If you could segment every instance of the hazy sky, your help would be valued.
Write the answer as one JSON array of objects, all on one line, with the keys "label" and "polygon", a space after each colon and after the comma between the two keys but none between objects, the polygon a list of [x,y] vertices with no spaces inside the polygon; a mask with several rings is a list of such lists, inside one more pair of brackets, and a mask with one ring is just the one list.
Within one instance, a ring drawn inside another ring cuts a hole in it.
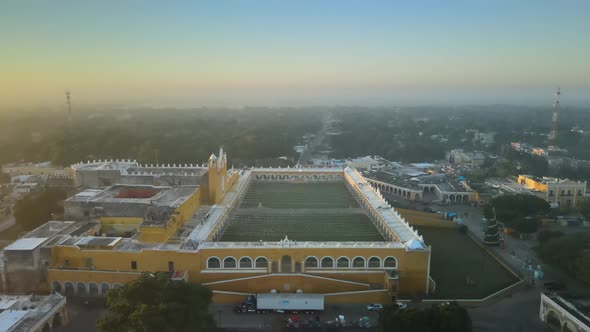
[{"label": "hazy sky", "polygon": [[72,91],[72,100],[79,105],[166,105],[181,106],[219,104],[231,105],[318,104],[388,104],[452,102],[461,103],[529,102],[543,104],[551,100],[551,91],[558,84],[564,89],[563,100],[581,103],[590,99],[590,0],[562,0],[370,1],[115,1],[55,1],[1,1],[0,9],[0,106],[63,105],[64,91]]}]

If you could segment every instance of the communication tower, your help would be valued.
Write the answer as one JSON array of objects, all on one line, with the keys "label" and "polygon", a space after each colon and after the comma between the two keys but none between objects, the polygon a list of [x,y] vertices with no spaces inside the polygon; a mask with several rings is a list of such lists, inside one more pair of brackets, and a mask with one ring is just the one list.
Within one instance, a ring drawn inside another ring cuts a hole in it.
[{"label": "communication tower", "polygon": [[560,88],[558,87],[555,92],[555,100],[553,105],[551,130],[548,138],[549,144],[550,145],[556,145],[557,143],[558,129],[558,118],[560,110]]}]

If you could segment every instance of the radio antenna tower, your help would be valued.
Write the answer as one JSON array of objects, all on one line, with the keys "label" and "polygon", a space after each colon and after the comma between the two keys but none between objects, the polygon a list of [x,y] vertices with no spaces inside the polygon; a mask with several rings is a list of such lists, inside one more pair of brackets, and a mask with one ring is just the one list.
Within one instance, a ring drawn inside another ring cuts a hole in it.
[{"label": "radio antenna tower", "polygon": [[66,102],[68,110],[68,122],[71,123],[72,121],[72,115],[71,104],[71,100],[70,95],[71,95],[69,91],[66,91],[65,94],[66,98]]},{"label": "radio antenna tower", "polygon": [[557,143],[558,129],[558,117],[560,110],[560,88],[558,87],[555,92],[555,100],[553,106],[552,121],[551,130],[550,132],[548,142],[549,140],[549,145],[556,145]]}]

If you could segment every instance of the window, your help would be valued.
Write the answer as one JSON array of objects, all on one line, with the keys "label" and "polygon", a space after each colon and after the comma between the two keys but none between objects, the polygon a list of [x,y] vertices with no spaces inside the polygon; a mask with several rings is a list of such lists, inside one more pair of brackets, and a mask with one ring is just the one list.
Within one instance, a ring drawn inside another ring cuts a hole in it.
[{"label": "window", "polygon": [[314,257],[307,257],[305,261],[305,267],[308,268],[317,268],[318,266],[318,260]]},{"label": "window", "polygon": [[568,190],[567,193],[568,196],[571,196],[571,190]]},{"label": "window", "polygon": [[131,268],[132,270],[136,270],[137,268],[137,262],[135,261],[131,261]]},{"label": "window", "polygon": [[244,257],[240,259],[239,264],[239,268],[252,268],[252,262],[251,258],[247,257]]},{"label": "window", "polygon": [[219,259],[215,257],[212,257],[208,259],[207,263],[207,267],[208,269],[215,268],[220,268],[221,266],[220,260]]},{"label": "window", "polygon": [[232,257],[226,257],[223,262],[223,267],[226,268],[236,268],[236,260]]},{"label": "window", "polygon": [[379,257],[371,257],[368,262],[368,267],[371,268],[380,268],[381,266],[381,261]]},{"label": "window", "polygon": [[333,268],[334,266],[334,262],[332,258],[330,257],[324,257],[321,261],[321,267],[324,268]]},{"label": "window", "polygon": [[175,268],[174,270],[174,263],[173,261],[169,261],[168,264],[168,270],[170,273],[174,272]]},{"label": "window", "polygon": [[258,268],[267,268],[268,266],[268,260],[264,257],[258,257],[255,262],[255,267]]},{"label": "window", "polygon": [[365,266],[365,259],[362,257],[355,257],[353,261],[353,268],[364,268]]},{"label": "window", "polygon": [[344,257],[342,257],[337,260],[337,268],[348,268],[350,267],[350,263],[348,258]]},{"label": "window", "polygon": [[549,196],[552,197],[554,196],[553,190],[550,190],[549,192]]},{"label": "window", "polygon": [[397,266],[397,262],[395,258],[393,257],[387,257],[384,261],[384,267],[387,268],[396,268]]}]

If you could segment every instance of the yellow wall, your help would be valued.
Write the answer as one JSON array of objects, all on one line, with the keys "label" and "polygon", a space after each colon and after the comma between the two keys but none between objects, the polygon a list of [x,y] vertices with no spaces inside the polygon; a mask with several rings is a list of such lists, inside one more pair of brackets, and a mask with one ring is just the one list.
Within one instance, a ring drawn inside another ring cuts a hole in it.
[{"label": "yellow wall", "polygon": [[[390,256],[396,257],[400,279],[399,292],[403,295],[426,293],[427,264],[429,251],[406,252],[405,249],[379,248],[310,248],[204,249],[197,252],[186,252],[155,250],[146,250],[139,252],[122,252],[107,250],[83,250],[74,246],[54,246],[53,250],[52,271],[49,275],[50,281],[82,281],[91,280],[97,282],[124,283],[138,276],[137,272],[147,272],[168,271],[168,261],[174,262],[175,271],[188,271],[189,281],[203,284],[226,281],[209,285],[210,289],[237,292],[267,292],[272,289],[283,290],[288,283],[290,292],[299,289],[311,293],[330,293],[334,292],[368,290],[369,286],[340,282],[347,281],[365,284],[376,284],[385,286],[383,269],[310,269],[303,273],[322,278],[305,277],[300,275],[269,274],[265,269],[250,273],[251,269],[240,270],[236,269],[214,269],[206,270],[206,261],[211,255],[221,259],[230,256],[238,260],[245,255],[254,260],[261,256],[266,257],[269,262],[276,261],[279,265],[282,255],[291,255],[293,267],[296,262],[303,262],[307,256],[314,256],[319,260],[325,256],[331,256],[335,260],[344,255],[351,260],[358,255],[367,259],[373,256],[384,258]],[[233,280],[264,275],[269,276],[264,278],[239,280]],[[131,270],[131,261],[137,262],[137,270]],[[92,270],[87,267],[87,258],[91,258]],[[63,267],[67,258],[69,266]]]},{"label": "yellow wall", "polygon": [[443,219],[441,215],[435,213],[431,213],[411,210],[401,209],[396,209],[406,220],[410,225],[415,226],[421,226],[439,228],[457,228],[458,226],[456,223]]},{"label": "yellow wall", "polygon": [[528,187],[534,190],[536,190],[542,192],[547,192],[547,184],[541,183],[534,180],[523,175],[519,175],[517,182],[520,184],[523,184]]},{"label": "yellow wall", "polygon": [[171,237],[175,235],[178,230],[192,215],[200,206],[200,187],[184,202],[176,209],[174,214],[170,218],[165,226],[141,226],[140,229],[139,241],[149,243],[159,243],[166,242]]}]

